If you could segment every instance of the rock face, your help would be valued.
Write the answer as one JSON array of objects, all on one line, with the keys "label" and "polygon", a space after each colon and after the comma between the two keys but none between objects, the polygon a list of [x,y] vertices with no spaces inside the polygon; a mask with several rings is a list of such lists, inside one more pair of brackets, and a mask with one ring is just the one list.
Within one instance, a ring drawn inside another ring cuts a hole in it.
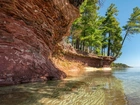
[{"label": "rock face", "polygon": [[79,5],[83,0],[31,0],[0,0],[0,85],[5,85],[22,83],[34,81],[41,81],[51,79],[60,79],[66,77],[65,73],[59,70],[55,67],[50,59],[52,53],[55,49],[55,45],[62,40],[63,36],[69,35],[69,30],[72,23],[79,15],[78,7]]},{"label": "rock face", "polygon": [[69,52],[65,53],[65,58],[68,60],[72,60],[77,62],[81,62],[87,66],[100,68],[103,67],[110,67],[111,63],[115,60],[113,57],[105,56],[107,57],[103,56],[105,57],[99,56],[90,56],[80,55]]}]

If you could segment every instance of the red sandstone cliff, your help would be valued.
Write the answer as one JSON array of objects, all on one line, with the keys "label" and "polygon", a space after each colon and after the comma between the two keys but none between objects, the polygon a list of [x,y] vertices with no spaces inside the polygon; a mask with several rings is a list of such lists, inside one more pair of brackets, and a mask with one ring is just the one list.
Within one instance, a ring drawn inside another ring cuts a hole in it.
[{"label": "red sandstone cliff", "polygon": [[77,2],[77,3],[72,0],[0,0],[0,85],[12,84],[23,83],[33,81],[40,81],[54,78],[59,79],[63,78],[66,76],[64,72],[61,71],[55,67],[50,59],[52,53],[55,49],[55,45],[56,46],[58,42],[62,40],[63,36],[69,35],[69,30],[71,25],[75,18],[79,16],[78,6],[83,0]]}]

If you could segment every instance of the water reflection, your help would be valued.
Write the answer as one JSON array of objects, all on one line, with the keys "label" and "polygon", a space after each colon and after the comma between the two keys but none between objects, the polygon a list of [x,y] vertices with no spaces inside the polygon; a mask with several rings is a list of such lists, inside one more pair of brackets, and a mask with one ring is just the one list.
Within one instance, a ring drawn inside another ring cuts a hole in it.
[{"label": "water reflection", "polygon": [[125,99],[124,90],[123,92],[122,82],[114,77],[111,73],[95,72],[97,73],[90,72],[88,73],[87,73],[82,76],[74,78],[67,78],[66,80],[60,81],[52,81],[41,83],[33,83],[20,85],[7,87],[1,87],[0,90],[0,105],[126,105],[127,103]]},{"label": "water reflection", "polygon": [[113,68],[113,70],[111,71],[116,72],[127,72],[128,68],[122,68],[116,69],[118,68]]}]

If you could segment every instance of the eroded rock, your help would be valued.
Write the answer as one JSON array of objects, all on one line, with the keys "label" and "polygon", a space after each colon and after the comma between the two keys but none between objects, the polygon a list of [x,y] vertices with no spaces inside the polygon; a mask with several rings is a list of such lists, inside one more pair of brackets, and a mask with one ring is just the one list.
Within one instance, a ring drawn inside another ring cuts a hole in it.
[{"label": "eroded rock", "polygon": [[[65,77],[66,77],[65,73],[59,70],[55,67],[50,59],[52,53],[55,49],[56,44],[61,41],[63,36],[69,35],[69,30],[72,23],[79,15],[78,7],[79,5],[75,5],[73,1],[71,0],[0,0],[0,85],[7,85],[30,82],[33,81],[45,81],[51,78],[52,79],[61,79]],[[83,0],[79,1],[76,2],[80,4]]]}]

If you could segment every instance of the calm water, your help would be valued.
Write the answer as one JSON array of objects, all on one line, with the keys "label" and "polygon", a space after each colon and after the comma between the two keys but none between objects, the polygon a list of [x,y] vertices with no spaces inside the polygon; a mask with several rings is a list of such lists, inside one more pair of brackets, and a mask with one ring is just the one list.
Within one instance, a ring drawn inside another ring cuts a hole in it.
[{"label": "calm water", "polygon": [[117,70],[111,73],[95,72],[89,72],[79,77],[67,78],[64,80],[44,82],[45,83],[36,83],[24,84],[15,86],[5,87],[0,87],[0,105],[140,105],[140,69],[136,68],[130,68],[132,69],[121,70]]},{"label": "calm water", "polygon": [[113,75],[117,78],[117,79],[122,81],[122,85],[124,90],[124,95],[125,93],[126,98],[128,101],[128,105],[140,105],[140,68],[131,68],[129,69],[128,69],[120,71],[115,71]]}]

